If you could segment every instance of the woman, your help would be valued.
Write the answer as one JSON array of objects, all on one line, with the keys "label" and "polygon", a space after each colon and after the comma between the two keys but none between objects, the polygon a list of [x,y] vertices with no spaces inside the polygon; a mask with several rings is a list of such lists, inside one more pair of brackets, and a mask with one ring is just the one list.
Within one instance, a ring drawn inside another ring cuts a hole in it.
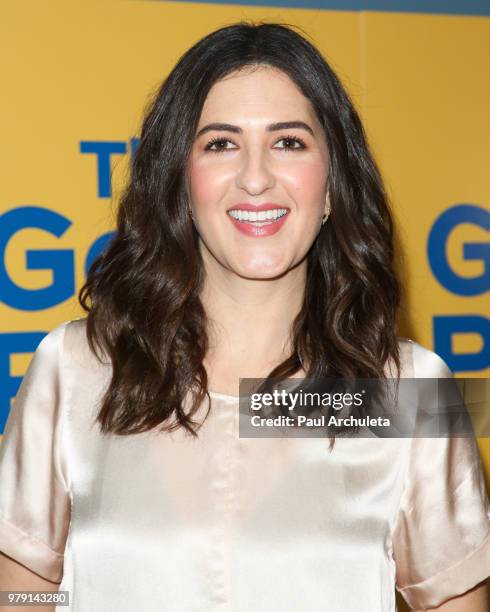
[{"label": "woman", "polygon": [[413,609],[484,611],[490,554],[489,506],[474,438],[418,439],[337,438],[332,450],[323,438],[240,438],[238,434],[238,378],[356,377],[383,378],[392,366],[401,377],[451,377],[451,372],[435,352],[395,336],[399,288],[393,269],[392,220],[378,171],[367,146],[360,120],[342,85],[316,49],[290,26],[240,23],[211,33],[186,52],[163,84],[145,118],[130,181],[120,205],[115,239],[92,267],[80,297],[88,318],[62,323],[42,341],[25,376],[7,424],[0,463],[3,568],[20,568],[70,593],[72,610],[211,611],[395,611],[395,585]]}]

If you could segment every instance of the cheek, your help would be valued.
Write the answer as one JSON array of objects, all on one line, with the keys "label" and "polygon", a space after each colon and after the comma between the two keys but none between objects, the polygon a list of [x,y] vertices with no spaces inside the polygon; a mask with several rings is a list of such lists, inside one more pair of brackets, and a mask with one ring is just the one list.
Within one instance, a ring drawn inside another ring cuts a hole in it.
[{"label": "cheek", "polygon": [[288,184],[288,188],[296,202],[305,206],[314,207],[323,207],[324,203],[326,179],[327,178],[326,169],[323,163],[305,163],[296,165],[283,174],[283,180]]},{"label": "cheek", "polygon": [[223,171],[223,168],[218,168],[217,165],[193,163],[191,167],[189,175],[190,183],[190,193],[193,206],[196,211],[202,207],[208,207],[219,202],[225,191],[228,180],[227,173]]}]

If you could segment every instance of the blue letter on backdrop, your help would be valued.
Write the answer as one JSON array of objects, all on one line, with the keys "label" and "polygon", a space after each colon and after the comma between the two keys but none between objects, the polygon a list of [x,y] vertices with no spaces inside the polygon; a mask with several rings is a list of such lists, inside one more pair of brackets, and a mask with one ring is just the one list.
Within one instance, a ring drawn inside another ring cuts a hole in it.
[{"label": "blue letter on backdrop", "polygon": [[102,253],[109,244],[116,232],[112,231],[99,237],[92,245],[89,250],[86,258],[85,269],[85,274],[87,275],[91,265],[98,256],[98,255]]},{"label": "blue letter on backdrop", "polygon": [[74,293],[74,255],[73,250],[39,250],[31,249],[26,251],[26,268],[32,270],[51,270],[53,274],[53,281],[51,285],[40,289],[26,289],[14,283],[9,276],[6,269],[5,252],[10,239],[21,229],[35,228],[43,230],[57,237],[61,237],[70,226],[72,222],[58,213],[49,209],[38,207],[19,207],[11,210],[0,216],[0,246],[3,264],[0,268],[0,299],[7,305],[13,308],[29,311],[41,310],[52,307],[71,297]]},{"label": "blue letter on backdrop", "polygon": [[20,332],[16,333],[0,333],[0,435],[3,435],[5,425],[10,409],[10,401],[17,393],[22,377],[17,376],[13,377],[10,373],[10,355],[16,353],[33,353],[46,334],[45,332]]},{"label": "blue letter on backdrop", "polygon": [[442,286],[453,293],[463,296],[473,296],[481,294],[490,289],[490,242],[472,243],[463,244],[463,258],[467,260],[479,260],[484,262],[484,270],[480,275],[472,277],[465,277],[457,274],[449,265],[446,252],[446,244],[450,234],[456,226],[466,223],[473,224],[489,231],[490,227],[490,213],[483,208],[472,204],[460,204],[452,207],[443,212],[434,223],[428,239],[428,259],[434,275]]},{"label": "blue letter on backdrop", "polygon": [[[490,321],[486,317],[478,315],[462,315],[458,316],[434,316],[434,348],[436,353],[445,360],[447,364],[453,372],[460,371],[476,371],[490,367]],[[454,354],[452,350],[452,335],[460,333],[475,333],[481,336],[483,345],[481,351],[477,353]]]},{"label": "blue letter on backdrop", "polygon": [[111,155],[116,154],[125,154],[127,150],[126,142],[94,141],[80,141],[80,152],[83,154],[95,154],[97,157],[98,195],[99,198],[111,198]]}]

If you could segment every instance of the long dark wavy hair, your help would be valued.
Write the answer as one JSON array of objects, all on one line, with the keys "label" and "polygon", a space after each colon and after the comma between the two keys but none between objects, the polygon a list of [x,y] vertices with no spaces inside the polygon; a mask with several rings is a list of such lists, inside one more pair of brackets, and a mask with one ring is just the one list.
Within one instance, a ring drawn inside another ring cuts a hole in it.
[{"label": "long dark wavy hair", "polygon": [[[239,22],[208,34],[183,54],[154,97],[144,117],[139,144],[131,166],[130,177],[119,204],[116,233],[104,252],[94,261],[77,298],[87,314],[86,334],[92,352],[102,351],[112,362],[112,377],[102,401],[97,420],[103,433],[132,434],[158,428],[168,432],[184,426],[195,437],[201,424],[192,418],[208,395],[206,372],[202,362],[208,351],[207,318],[200,297],[203,280],[203,262],[199,252],[197,232],[188,213],[189,200],[186,167],[204,102],[211,87],[220,79],[243,67],[265,65],[281,70],[291,78],[310,101],[324,129],[330,156],[329,194],[332,212],[307,254],[307,276],[303,304],[290,329],[292,354],[267,375],[271,378],[289,378],[304,367],[308,377],[384,378],[387,360],[394,364],[399,378],[400,360],[395,321],[400,300],[400,287],[394,271],[393,221],[379,170],[371,154],[360,118],[336,74],[312,43],[288,24]],[[192,390],[189,408],[184,410],[184,399]]]}]

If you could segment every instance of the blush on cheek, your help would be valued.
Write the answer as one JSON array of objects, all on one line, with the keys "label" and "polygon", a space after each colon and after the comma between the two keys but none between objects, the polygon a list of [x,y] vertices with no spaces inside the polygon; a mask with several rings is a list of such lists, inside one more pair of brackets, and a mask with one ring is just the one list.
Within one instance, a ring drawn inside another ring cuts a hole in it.
[{"label": "blush on cheek", "polygon": [[190,184],[190,194],[194,210],[197,212],[202,209],[209,210],[210,207],[215,206],[222,199],[225,189],[225,178],[223,175],[223,171],[215,167],[203,165],[192,165],[189,176]]},{"label": "blush on cheek", "polygon": [[209,172],[204,169],[194,166],[191,171],[190,176],[190,193],[193,205],[196,210],[203,202],[207,202],[211,197],[213,190],[212,185],[208,179]]},{"label": "blush on cheek", "polygon": [[327,177],[326,170],[323,165],[317,164],[304,164],[295,168],[294,173],[289,173],[289,180],[290,188],[294,190],[294,197],[299,206],[317,207],[320,203],[320,207],[323,207],[324,190]]}]

